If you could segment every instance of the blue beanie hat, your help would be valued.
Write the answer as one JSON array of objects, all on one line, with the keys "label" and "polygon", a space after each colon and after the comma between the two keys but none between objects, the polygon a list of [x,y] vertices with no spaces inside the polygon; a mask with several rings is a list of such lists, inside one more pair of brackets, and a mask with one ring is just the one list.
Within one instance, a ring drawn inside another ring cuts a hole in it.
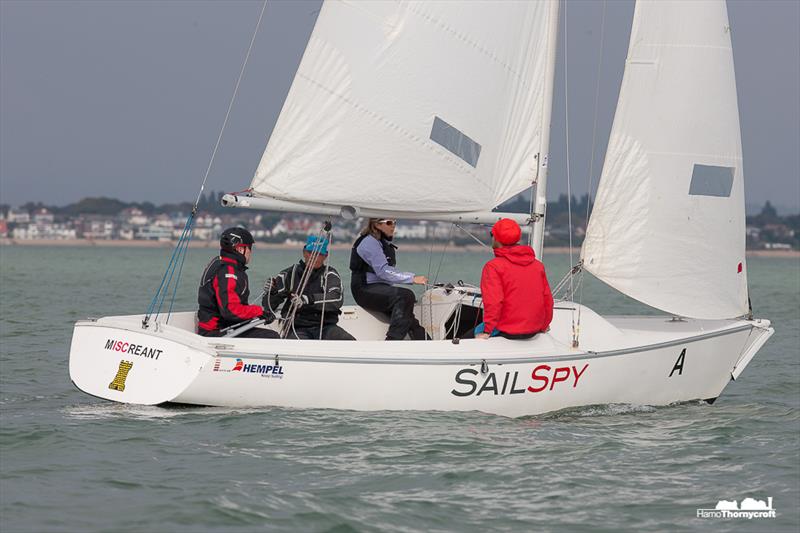
[{"label": "blue beanie hat", "polygon": [[306,243],[303,249],[305,251],[313,253],[316,249],[321,255],[328,255],[328,247],[329,241],[325,238],[319,238],[314,235],[310,235],[307,239]]}]

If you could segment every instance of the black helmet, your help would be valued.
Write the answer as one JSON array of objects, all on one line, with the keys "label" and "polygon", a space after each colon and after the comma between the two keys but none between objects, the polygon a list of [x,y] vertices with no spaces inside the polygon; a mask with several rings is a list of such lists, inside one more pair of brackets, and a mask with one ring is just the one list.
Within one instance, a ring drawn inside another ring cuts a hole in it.
[{"label": "black helmet", "polygon": [[253,246],[254,240],[250,232],[243,228],[239,227],[233,227],[223,231],[220,237],[220,245],[221,249],[231,252],[235,252],[235,247],[239,245]]}]

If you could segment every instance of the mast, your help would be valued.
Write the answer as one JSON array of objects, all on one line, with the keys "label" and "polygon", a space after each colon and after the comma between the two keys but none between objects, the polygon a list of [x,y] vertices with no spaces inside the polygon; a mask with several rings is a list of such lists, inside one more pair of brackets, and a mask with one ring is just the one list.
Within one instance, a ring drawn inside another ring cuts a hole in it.
[{"label": "mast", "polygon": [[547,201],[546,196],[546,185],[549,166],[549,150],[555,71],[557,52],[559,13],[559,0],[552,0],[550,8],[551,12],[548,28],[548,51],[544,98],[546,103],[543,110],[542,129],[542,148],[537,161],[537,175],[534,179],[532,190],[531,215],[533,222],[531,234],[531,243],[537,258],[542,259],[543,242]]}]

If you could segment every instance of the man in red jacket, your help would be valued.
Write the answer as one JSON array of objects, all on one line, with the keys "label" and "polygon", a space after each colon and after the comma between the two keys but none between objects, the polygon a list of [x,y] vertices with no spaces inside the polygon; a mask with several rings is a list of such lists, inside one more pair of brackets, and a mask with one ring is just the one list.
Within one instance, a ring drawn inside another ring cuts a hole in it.
[{"label": "man in red jacket", "polygon": [[533,249],[529,246],[519,244],[521,230],[518,224],[510,219],[501,219],[492,227],[493,246],[495,257],[484,266],[481,279],[481,287],[484,310],[483,332],[476,334],[476,338],[487,339],[497,335],[512,339],[526,339],[548,329],[553,316],[553,298],[546,276],[544,266],[535,256]]}]

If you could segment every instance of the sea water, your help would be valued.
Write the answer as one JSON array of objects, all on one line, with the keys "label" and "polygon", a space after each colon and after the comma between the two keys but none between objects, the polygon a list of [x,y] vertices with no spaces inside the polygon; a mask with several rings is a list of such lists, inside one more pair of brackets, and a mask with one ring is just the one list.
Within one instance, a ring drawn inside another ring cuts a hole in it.
[{"label": "sea water", "polygon": [[[0,246],[0,531],[402,531],[618,531],[798,531],[800,524],[800,264],[796,258],[748,258],[749,280],[755,316],[771,319],[777,331],[737,381],[730,384],[714,405],[698,402],[656,408],[622,405],[596,406],[516,419],[478,413],[402,412],[362,412],[293,409],[165,408],[120,405],[96,399],[78,391],[68,380],[68,354],[73,322],[84,317],[145,312],[172,251],[167,249]],[[443,281],[477,283],[488,252],[405,252],[400,248],[400,267]],[[577,297],[603,314],[653,312],[588,277]],[[769,499],[778,517],[751,519],[697,518],[697,509],[714,508],[719,500]],[[264,279],[297,260],[299,252],[256,249],[250,275],[253,295],[257,297]],[[214,251],[190,249],[174,308],[194,309],[198,275]],[[549,255],[545,258],[551,285],[555,285],[576,257]],[[330,261],[347,277],[347,251],[333,251]],[[386,387],[405,387],[414,395],[414,384],[386,383]]]}]

